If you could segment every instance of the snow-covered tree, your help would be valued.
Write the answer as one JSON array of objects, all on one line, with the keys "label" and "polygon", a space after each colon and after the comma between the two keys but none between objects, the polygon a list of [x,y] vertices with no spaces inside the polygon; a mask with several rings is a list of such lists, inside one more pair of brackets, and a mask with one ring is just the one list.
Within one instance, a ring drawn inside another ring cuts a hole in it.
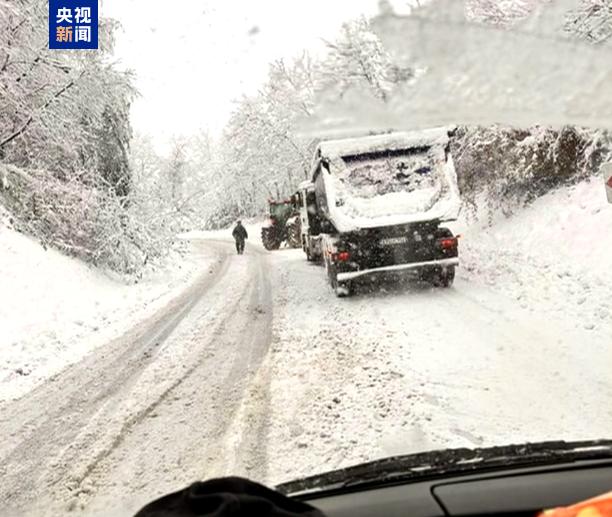
[{"label": "snow-covered tree", "polygon": [[298,120],[311,115],[315,86],[315,71],[313,63],[306,53],[289,63],[281,59],[270,66],[268,80],[256,95],[243,98],[232,115],[224,133],[221,145],[221,154],[211,182],[223,195],[210,205],[210,225],[215,226],[226,224],[240,215],[256,216],[264,211],[267,199],[290,195],[295,190],[298,183],[307,177],[312,150],[312,140],[297,134]]},{"label": "snow-covered tree", "polygon": [[187,174],[187,170],[186,143],[176,139],[173,143],[169,158],[166,165],[166,178],[171,200],[174,207],[178,210],[180,210],[184,194],[183,190]]},{"label": "snow-covered tree", "polygon": [[129,107],[135,94],[129,73],[119,71],[111,64],[114,24],[111,20],[101,20],[101,50],[77,52],[48,50],[48,3],[42,0],[22,0],[15,2],[0,0],[0,167],[4,185],[0,199],[12,212],[18,228],[35,235],[46,245],[51,245],[99,264],[132,272],[142,261],[127,212],[132,182],[128,154],[131,131],[129,123]]},{"label": "snow-covered tree", "polygon": [[266,199],[290,196],[296,189],[298,184],[308,177],[315,140],[299,132],[300,123],[313,114],[317,95],[322,93],[327,99],[343,95],[351,89],[365,88],[383,102],[395,86],[413,77],[413,72],[394,65],[365,18],[345,24],[337,41],[327,42],[328,52],[322,61],[314,62],[306,53],[291,61],[280,60],[270,66],[268,80],[256,95],[244,98],[238,104],[226,128],[221,145],[220,165],[212,181],[226,193],[214,209],[211,224],[215,225],[226,224],[239,215],[260,215],[266,209]]},{"label": "snow-covered tree", "polygon": [[610,40],[612,33],[612,0],[580,0],[579,7],[574,11],[568,13],[565,29],[573,35],[592,43],[599,44]]},{"label": "snow-covered tree", "polygon": [[413,76],[413,71],[409,69],[403,69],[394,64],[381,42],[371,28],[368,20],[363,17],[343,26],[340,37],[334,42],[326,42],[329,52],[326,59],[319,65],[320,89],[331,91],[341,97],[350,89],[367,89],[378,99],[386,101],[390,92],[397,83],[406,81]]},{"label": "snow-covered tree", "polygon": [[465,6],[466,16],[471,20],[503,26],[512,24],[524,18],[540,3],[548,0],[465,0]]}]

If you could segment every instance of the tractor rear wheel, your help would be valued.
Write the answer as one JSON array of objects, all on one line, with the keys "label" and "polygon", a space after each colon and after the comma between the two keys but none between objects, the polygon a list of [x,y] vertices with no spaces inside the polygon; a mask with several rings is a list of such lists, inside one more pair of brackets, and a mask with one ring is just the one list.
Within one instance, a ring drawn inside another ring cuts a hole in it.
[{"label": "tractor rear wheel", "polygon": [[267,228],[262,228],[261,232],[262,244],[266,250],[275,250],[279,249],[281,242],[278,238],[278,234],[273,227],[265,227]]}]

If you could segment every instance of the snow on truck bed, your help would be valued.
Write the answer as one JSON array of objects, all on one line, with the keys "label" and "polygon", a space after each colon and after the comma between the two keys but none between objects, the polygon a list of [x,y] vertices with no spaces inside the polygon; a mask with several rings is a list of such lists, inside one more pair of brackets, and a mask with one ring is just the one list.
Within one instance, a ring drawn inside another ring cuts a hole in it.
[{"label": "snow on truck bed", "polygon": [[456,174],[452,159],[445,150],[449,140],[447,128],[408,132],[397,132],[388,134],[322,142],[319,146],[320,157],[327,158],[330,164],[329,172],[323,171],[330,216],[340,231],[350,231],[355,229],[432,220],[453,220],[457,218],[460,205]]}]

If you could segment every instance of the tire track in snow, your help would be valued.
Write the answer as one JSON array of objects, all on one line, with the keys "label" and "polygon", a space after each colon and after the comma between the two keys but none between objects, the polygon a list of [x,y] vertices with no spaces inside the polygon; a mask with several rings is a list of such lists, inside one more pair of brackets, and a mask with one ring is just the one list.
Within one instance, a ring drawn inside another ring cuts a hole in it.
[{"label": "tire track in snow", "polygon": [[[269,394],[267,368],[263,367],[269,342],[272,316],[270,286],[265,270],[267,254],[255,252],[255,257],[235,257],[226,274],[235,282],[245,282],[236,293],[225,291],[226,297],[215,310],[222,316],[213,324],[193,322],[192,333],[201,343],[202,352],[197,363],[166,391],[163,403],[156,406],[154,419],[139,422],[127,430],[121,443],[95,464],[73,497],[71,506],[93,510],[106,508],[109,500],[115,504],[127,494],[133,495],[124,501],[126,513],[134,511],[146,501],[197,479],[226,474],[241,474],[261,480],[266,477],[267,451],[266,447]],[[162,465],[181,464],[180,474]],[[245,270],[237,269],[242,261],[248,263]]]},{"label": "tire track in snow", "polygon": [[[81,476],[71,476],[71,470],[84,452],[74,446],[89,422],[112,410],[113,399],[119,392],[128,390],[136,383],[147,366],[155,362],[164,341],[176,328],[203,295],[219,282],[228,266],[227,256],[212,272],[201,275],[188,289],[164,308],[109,345],[94,351],[82,361],[71,366],[34,391],[28,397],[3,405],[0,416],[0,425],[5,435],[10,437],[0,448],[0,471],[4,481],[0,499],[7,508],[38,500],[53,491],[65,492],[78,487]],[[153,409],[154,405],[132,414],[126,425],[128,428],[144,418]],[[122,439],[119,432],[110,445],[110,451],[120,443]],[[94,458],[94,464],[108,453],[102,449]],[[86,466],[85,474],[92,469]]]}]

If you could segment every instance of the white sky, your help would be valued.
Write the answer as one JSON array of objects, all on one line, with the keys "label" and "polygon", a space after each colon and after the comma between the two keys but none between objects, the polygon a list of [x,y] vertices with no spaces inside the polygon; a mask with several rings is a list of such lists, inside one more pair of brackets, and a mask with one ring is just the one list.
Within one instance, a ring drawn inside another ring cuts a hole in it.
[{"label": "white sky", "polygon": [[133,126],[137,131],[150,134],[161,150],[173,135],[190,135],[202,128],[218,135],[232,109],[232,101],[243,94],[255,91],[265,80],[269,63],[277,58],[294,56],[306,48],[316,53],[323,49],[322,38],[333,39],[343,22],[363,14],[370,15],[377,13],[378,0],[177,0],[173,2],[158,0],[101,0],[101,15],[117,19],[124,29],[118,34],[117,57],[125,67],[133,69],[137,75],[136,85],[142,96],[134,105],[132,111]]}]

